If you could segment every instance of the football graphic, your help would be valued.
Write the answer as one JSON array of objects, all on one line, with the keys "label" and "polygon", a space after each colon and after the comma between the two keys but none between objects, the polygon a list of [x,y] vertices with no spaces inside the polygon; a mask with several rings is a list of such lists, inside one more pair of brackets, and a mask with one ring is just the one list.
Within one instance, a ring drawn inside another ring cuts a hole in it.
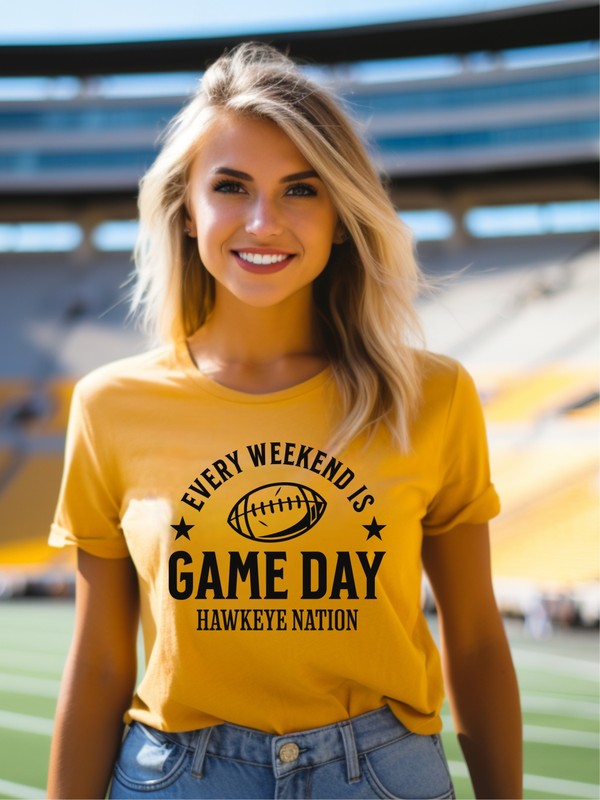
[{"label": "football graphic", "polygon": [[252,490],[237,501],[228,517],[228,523],[237,533],[247,538],[260,541],[284,541],[306,534],[321,518],[327,505],[325,500],[314,490],[300,484],[283,482],[265,485]]}]

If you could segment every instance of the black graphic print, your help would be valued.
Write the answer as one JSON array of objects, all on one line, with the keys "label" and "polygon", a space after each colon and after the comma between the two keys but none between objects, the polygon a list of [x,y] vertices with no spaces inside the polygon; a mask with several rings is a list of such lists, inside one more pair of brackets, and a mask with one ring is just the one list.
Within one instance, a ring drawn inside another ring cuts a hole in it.
[{"label": "black graphic print", "polygon": [[327,505],[325,500],[313,489],[302,484],[285,482],[268,484],[250,491],[237,502],[229,514],[228,523],[239,534],[250,539],[262,541],[284,541],[306,534],[321,518]]},{"label": "black graphic print", "polygon": [[[311,485],[314,475],[336,488],[354,512],[356,522],[341,526],[340,548],[354,539],[353,547],[365,548],[364,540],[382,541],[382,531],[387,527],[372,514],[376,510],[375,497],[349,466],[326,452],[304,444],[274,441],[255,443],[227,453],[199,471],[180,498],[186,509],[201,512],[223,485],[245,472],[256,473],[255,486],[240,497],[228,511],[223,510],[223,533],[229,531],[254,543],[255,549],[245,550],[238,539],[239,550],[230,544],[222,549],[210,550],[192,541],[189,533],[199,523],[187,523],[183,514],[179,523],[170,526],[175,533],[175,547],[168,560],[168,592],[175,601],[193,599],[197,602],[195,626],[197,631],[217,631],[234,630],[354,631],[358,630],[360,610],[354,603],[377,600],[378,574],[386,553],[382,550],[336,548],[334,552],[319,550],[319,523],[328,512],[328,501]],[[272,466],[285,467],[288,480],[261,482],[257,471]],[[272,550],[264,545],[286,542],[309,534],[306,550],[297,548]],[[247,608],[231,607],[238,599],[251,604]],[[298,472],[299,481],[289,480],[291,467]],[[326,483],[318,485],[326,493]],[[289,602],[290,606],[282,607],[282,601]],[[257,600],[266,605],[255,606]]]}]

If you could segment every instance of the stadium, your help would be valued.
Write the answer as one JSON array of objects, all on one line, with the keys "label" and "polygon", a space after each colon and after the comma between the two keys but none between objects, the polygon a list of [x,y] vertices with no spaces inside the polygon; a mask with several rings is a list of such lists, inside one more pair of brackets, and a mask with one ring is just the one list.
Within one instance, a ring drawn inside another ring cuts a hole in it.
[{"label": "stadium", "polygon": [[[437,15],[339,27],[167,40],[65,44],[6,44],[0,47],[0,283],[0,610],[0,797],[43,797],[53,711],[72,618],[73,554],[50,550],[46,542],[59,484],[70,397],[75,380],[102,363],[142,351],[148,344],[128,319],[127,290],[135,228],[138,179],[156,156],[161,130],[186,100],[207,63],[225,49],[250,37],[283,49],[341,97],[366,138],[399,213],[414,230],[419,260],[437,288],[418,302],[429,349],[458,358],[473,375],[485,407],[494,480],[504,508],[492,528],[494,590],[513,636],[525,710],[526,797],[598,797],[598,634],[600,610],[598,439],[599,428],[598,177],[598,70],[600,59],[597,4],[586,0],[555,0]],[[445,743],[460,797],[473,797],[449,719]],[[426,586],[425,604],[433,606]]]}]

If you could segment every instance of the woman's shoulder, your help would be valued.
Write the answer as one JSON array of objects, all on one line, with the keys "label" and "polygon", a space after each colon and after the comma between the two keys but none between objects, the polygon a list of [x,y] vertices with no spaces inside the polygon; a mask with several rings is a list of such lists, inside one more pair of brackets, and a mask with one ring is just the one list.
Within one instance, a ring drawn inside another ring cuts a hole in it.
[{"label": "woman's shoulder", "polygon": [[479,403],[478,394],[473,378],[461,362],[449,356],[422,350],[417,355],[422,382],[422,397],[425,409],[434,407],[447,408],[457,402],[462,404]]},{"label": "woman's shoulder", "polygon": [[124,391],[133,391],[137,387],[146,386],[150,383],[159,383],[165,380],[166,375],[174,370],[173,346],[166,345],[142,353],[117,360],[98,367],[85,375],[76,382],[75,389],[76,394],[89,403],[97,399],[104,400],[109,396]]},{"label": "woman's shoulder", "polygon": [[451,386],[455,384],[461,375],[468,375],[467,371],[461,363],[452,357],[426,350],[416,350],[416,356],[417,364],[424,384],[434,384],[438,386],[445,385]]}]

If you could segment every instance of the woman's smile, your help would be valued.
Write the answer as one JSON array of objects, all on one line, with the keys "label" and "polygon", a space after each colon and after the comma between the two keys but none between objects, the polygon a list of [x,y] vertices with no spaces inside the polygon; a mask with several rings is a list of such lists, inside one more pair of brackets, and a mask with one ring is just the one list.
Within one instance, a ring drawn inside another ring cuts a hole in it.
[{"label": "woman's smile", "polygon": [[265,248],[254,248],[250,247],[237,250],[232,250],[234,257],[237,258],[242,269],[258,274],[271,274],[286,268],[294,257],[294,253],[287,253],[282,251]]}]

